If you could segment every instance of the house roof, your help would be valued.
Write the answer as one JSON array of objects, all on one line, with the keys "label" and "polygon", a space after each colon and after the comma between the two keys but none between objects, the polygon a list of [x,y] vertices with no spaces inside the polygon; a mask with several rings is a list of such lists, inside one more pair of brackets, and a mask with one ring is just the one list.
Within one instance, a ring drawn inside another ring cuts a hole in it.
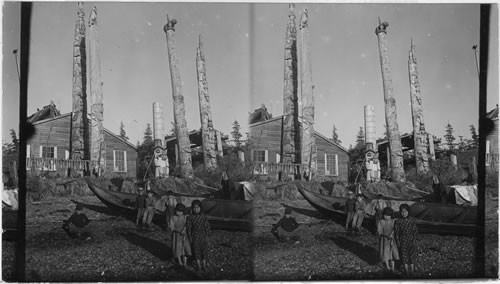
[{"label": "house roof", "polygon": [[498,111],[499,113],[498,103],[495,108],[486,114],[486,117],[492,120],[498,120]]},{"label": "house roof", "polygon": [[250,113],[249,118],[249,124],[253,124],[254,123],[268,120],[272,118],[272,114],[270,114],[264,104],[262,104],[262,106],[254,111],[253,113]]},{"label": "house roof", "polygon": [[45,106],[41,109],[37,109],[37,112],[36,112],[27,118],[28,123],[33,123],[50,118],[60,116],[60,112],[56,107],[56,106],[52,101],[49,105]]},{"label": "house roof", "polygon": [[[342,150],[346,152],[348,152],[348,150],[341,145],[333,141],[325,136],[321,134],[315,130],[315,135],[323,139],[327,142],[333,145],[338,147]],[[258,126],[269,123],[279,120],[281,120],[283,116],[278,116],[266,120],[257,122],[249,125],[250,129],[252,127]]]},{"label": "house roof", "polygon": [[[39,110],[28,118],[28,122],[30,122],[36,125],[63,118],[71,116],[71,112],[69,113],[61,114],[54,104],[46,106],[41,110]],[[104,127],[104,132],[117,139],[123,142],[137,151],[137,147],[128,141],[117,135]]]}]

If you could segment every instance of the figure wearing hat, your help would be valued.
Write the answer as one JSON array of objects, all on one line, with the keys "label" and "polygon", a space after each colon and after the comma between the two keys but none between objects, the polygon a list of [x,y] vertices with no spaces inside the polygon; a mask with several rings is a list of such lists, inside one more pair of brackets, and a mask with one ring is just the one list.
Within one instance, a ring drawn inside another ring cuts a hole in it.
[{"label": "figure wearing hat", "polygon": [[366,163],[365,161],[366,173],[366,178],[367,182],[370,182],[375,181],[375,174],[376,166],[374,163],[375,154],[376,154],[374,150],[372,149],[373,147],[367,147],[367,149],[365,153],[365,157]]},{"label": "figure wearing hat", "polygon": [[71,215],[69,219],[63,221],[63,225],[62,227],[65,232],[73,238],[77,238],[88,239],[90,238],[90,234],[88,230],[89,229],[87,225],[91,222],[90,221],[87,216],[83,212],[84,208],[82,204],[77,204],[75,212]]},{"label": "figure wearing hat", "polygon": [[271,232],[278,240],[282,242],[289,239],[292,234],[299,226],[299,225],[296,221],[291,215],[292,212],[290,208],[287,207],[285,210],[284,215],[278,222],[278,223],[273,225]]},{"label": "figure wearing hat", "polygon": [[348,193],[348,197],[345,204],[346,221],[345,228],[347,231],[349,228],[349,224],[351,224],[354,216],[355,211],[355,207],[356,201],[354,198],[354,192],[349,190]]},{"label": "figure wearing hat", "polygon": [[146,200],[146,195],[144,189],[141,187],[139,187],[138,190],[138,194],[136,198],[136,207],[137,211],[136,222],[136,226],[140,226],[145,225],[141,223],[145,210],[146,206],[145,204]]}]

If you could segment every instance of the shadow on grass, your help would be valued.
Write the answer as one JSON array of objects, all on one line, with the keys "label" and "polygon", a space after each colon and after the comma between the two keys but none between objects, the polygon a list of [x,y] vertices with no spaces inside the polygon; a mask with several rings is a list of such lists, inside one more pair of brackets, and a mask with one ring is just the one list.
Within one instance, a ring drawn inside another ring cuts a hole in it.
[{"label": "shadow on grass", "polygon": [[[126,232],[121,235],[129,242],[134,245],[142,248],[148,252],[162,261],[173,261],[173,256],[172,251],[170,246],[165,245],[165,244],[153,239],[138,235],[130,232]],[[187,275],[189,279],[196,280],[201,280],[200,276],[186,268],[180,266],[172,262],[173,267],[178,270],[185,275]]]},{"label": "shadow on grass", "polygon": [[351,252],[370,265],[375,265],[379,263],[378,252],[377,250],[364,244],[359,243],[341,236],[336,236],[331,238],[338,247]]}]

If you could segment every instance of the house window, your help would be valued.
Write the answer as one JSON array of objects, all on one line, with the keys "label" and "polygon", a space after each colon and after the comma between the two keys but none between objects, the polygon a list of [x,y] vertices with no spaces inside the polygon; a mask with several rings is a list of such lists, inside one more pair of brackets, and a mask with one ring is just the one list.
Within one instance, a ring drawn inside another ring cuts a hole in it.
[{"label": "house window", "polygon": [[330,176],[338,176],[338,156],[337,154],[333,154],[325,153],[325,175]]},{"label": "house window", "polygon": [[259,174],[264,175],[268,173],[268,166],[266,162],[268,162],[268,150],[253,150],[252,153],[252,160],[255,162],[259,162],[255,165],[254,170],[254,174]]},{"label": "house window", "polygon": [[490,164],[490,156],[491,158],[490,151],[490,142],[488,139],[486,142],[486,158],[485,156],[486,162],[486,166],[489,166]]},{"label": "house window", "polygon": [[56,171],[56,166],[55,159],[57,159],[57,147],[51,146],[40,146],[40,158],[42,158],[42,170],[45,171]]},{"label": "house window", "polygon": [[267,162],[267,155],[268,151],[266,150],[253,150],[253,161],[258,162]]},{"label": "house window", "polygon": [[281,157],[279,156],[281,156],[278,152],[276,155],[276,163],[281,163]]},{"label": "house window", "polygon": [[114,172],[127,172],[127,167],[126,152],[124,151],[119,150],[115,150],[113,151],[114,167]]}]

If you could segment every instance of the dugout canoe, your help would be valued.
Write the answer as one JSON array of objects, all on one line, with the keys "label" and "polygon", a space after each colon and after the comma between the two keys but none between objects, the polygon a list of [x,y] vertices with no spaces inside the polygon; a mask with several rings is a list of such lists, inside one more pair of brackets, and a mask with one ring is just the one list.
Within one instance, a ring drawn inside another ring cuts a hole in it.
[{"label": "dugout canoe", "polygon": [[[474,234],[477,224],[477,206],[471,206],[467,207],[463,206],[442,204],[410,201],[390,200],[386,200],[395,212],[395,216],[399,217],[399,205],[406,202],[410,207],[410,216],[415,219],[419,232],[424,233],[450,234],[461,235],[470,235]],[[345,207],[346,197],[341,197],[327,196],[306,190],[302,185],[298,185],[298,190],[311,205],[317,210],[327,215],[345,218]],[[365,207],[366,217],[363,223],[365,226],[374,227],[374,221],[373,210],[368,210],[374,208],[369,208],[371,200],[366,198],[367,207]]]},{"label": "dugout canoe", "polygon": [[[165,212],[161,202],[164,201],[167,196],[172,195],[177,199],[177,202],[181,202],[186,205],[188,212],[190,209],[191,202],[196,199],[202,202],[203,213],[207,215],[210,224],[212,229],[220,229],[246,231],[252,231],[253,226],[252,215],[252,210],[253,206],[251,201],[232,200],[214,199],[209,197],[209,195],[202,195],[198,196],[175,193],[167,194],[157,195],[156,214],[164,216]],[[114,210],[118,210],[132,212],[136,211],[135,206],[136,194],[118,192],[105,189],[92,183],[90,179],[86,178],[87,184],[93,193],[107,206]]]}]

